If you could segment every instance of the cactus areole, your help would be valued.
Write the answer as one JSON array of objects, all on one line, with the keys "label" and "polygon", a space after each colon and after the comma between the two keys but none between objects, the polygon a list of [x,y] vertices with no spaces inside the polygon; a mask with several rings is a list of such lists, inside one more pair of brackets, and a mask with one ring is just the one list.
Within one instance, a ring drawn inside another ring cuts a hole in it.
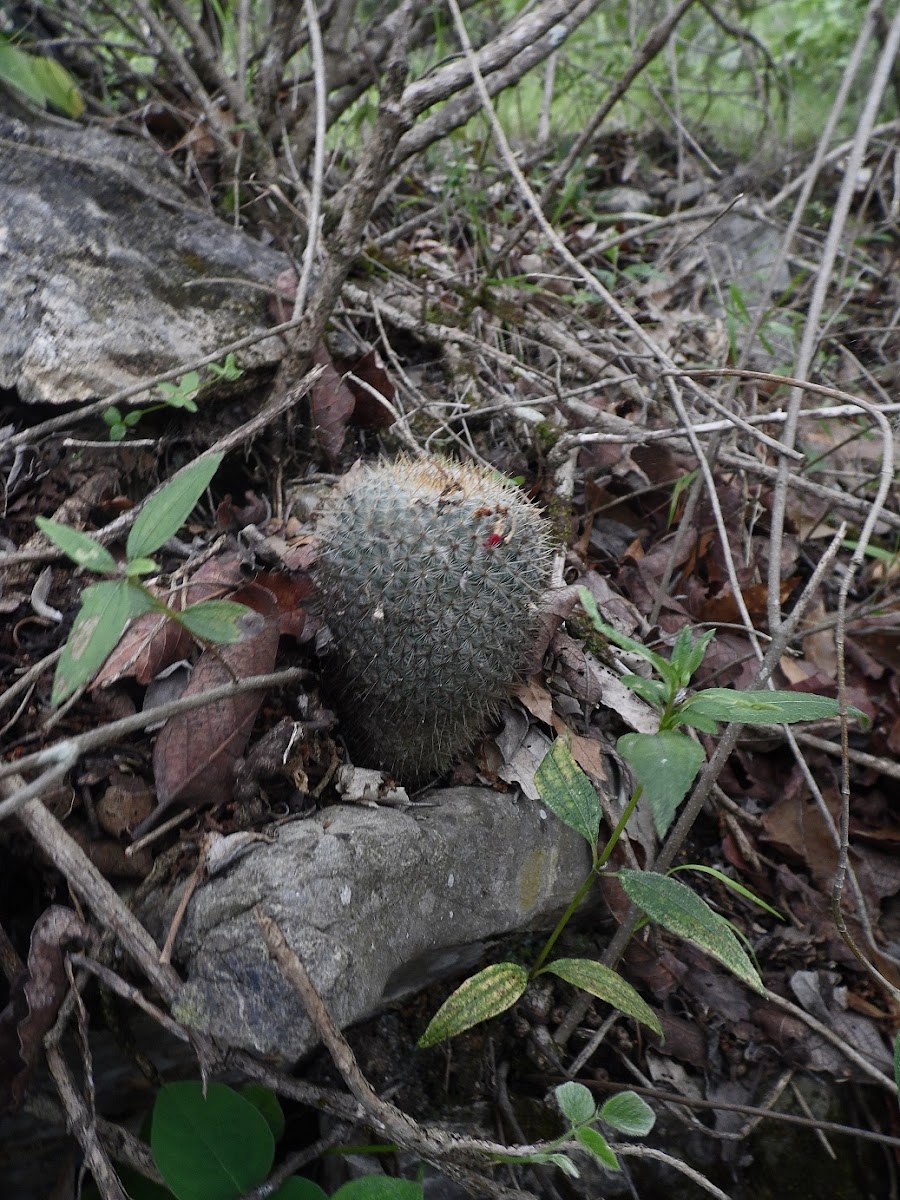
[{"label": "cactus areole", "polygon": [[446,770],[476,739],[520,676],[535,637],[539,602],[547,585],[552,554],[549,524],[514,484],[481,467],[430,458],[401,460],[351,471],[339,485],[317,528],[322,543],[316,570],[324,614],[336,644],[327,675],[354,764],[381,767],[406,786],[417,786]]}]

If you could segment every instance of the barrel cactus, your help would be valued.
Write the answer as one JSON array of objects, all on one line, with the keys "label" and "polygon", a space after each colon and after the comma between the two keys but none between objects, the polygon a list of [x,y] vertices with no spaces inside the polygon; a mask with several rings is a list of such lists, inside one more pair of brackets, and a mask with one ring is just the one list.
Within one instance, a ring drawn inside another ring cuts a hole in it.
[{"label": "barrel cactus", "polygon": [[548,522],[516,486],[486,468],[444,460],[402,458],[392,463],[352,470],[344,479],[324,511],[317,531],[321,542],[316,572],[325,618],[335,640],[328,678],[355,764],[382,767],[402,783],[415,787],[444,771],[479,735],[521,673],[534,640],[540,597],[548,582],[552,553]]}]

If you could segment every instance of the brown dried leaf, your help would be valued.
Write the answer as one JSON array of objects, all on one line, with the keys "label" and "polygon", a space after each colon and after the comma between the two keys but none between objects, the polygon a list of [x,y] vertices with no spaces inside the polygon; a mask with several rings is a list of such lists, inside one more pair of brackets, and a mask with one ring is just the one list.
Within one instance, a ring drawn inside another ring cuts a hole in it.
[{"label": "brown dried leaf", "polygon": [[310,399],[313,429],[320,448],[327,459],[333,463],[340,454],[346,435],[347,425],[356,405],[353,393],[340,377],[326,348],[320,344],[313,355],[314,363],[325,367],[324,372],[312,388]]},{"label": "brown dried leaf", "polygon": [[[143,836],[169,807],[177,803],[186,807],[197,807],[221,803],[231,796],[236,762],[243,754],[264,693],[255,691],[196,709],[170,720],[159,735],[154,750],[154,767],[158,804],[152,815],[133,831],[136,837]],[[279,639],[277,606],[273,595],[265,588],[253,583],[234,594],[233,599],[254,609],[262,617],[261,628],[244,641],[203,651],[184,695],[196,695],[231,681],[271,671],[275,662]]]},{"label": "brown dried leaf", "polygon": [[43,1054],[43,1039],[53,1025],[68,987],[64,963],[65,953],[76,946],[82,948],[94,944],[94,933],[72,910],[59,906],[51,906],[39,917],[33,928],[26,969],[11,985],[9,1002],[0,1013],[0,1112],[19,1107],[27,1092],[32,1072]]}]

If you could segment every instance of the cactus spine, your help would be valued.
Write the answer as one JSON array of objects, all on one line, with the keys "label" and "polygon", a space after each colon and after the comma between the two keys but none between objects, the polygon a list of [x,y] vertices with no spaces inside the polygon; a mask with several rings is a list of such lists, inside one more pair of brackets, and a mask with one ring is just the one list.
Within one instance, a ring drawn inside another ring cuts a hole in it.
[{"label": "cactus spine", "polygon": [[316,571],[326,619],[335,639],[333,690],[354,763],[388,769],[402,784],[417,785],[443,771],[475,740],[521,673],[536,632],[538,601],[548,581],[551,556],[549,526],[537,508],[513,485],[481,467],[444,460],[400,458],[397,462],[351,471],[340,484],[318,527],[321,546]]}]

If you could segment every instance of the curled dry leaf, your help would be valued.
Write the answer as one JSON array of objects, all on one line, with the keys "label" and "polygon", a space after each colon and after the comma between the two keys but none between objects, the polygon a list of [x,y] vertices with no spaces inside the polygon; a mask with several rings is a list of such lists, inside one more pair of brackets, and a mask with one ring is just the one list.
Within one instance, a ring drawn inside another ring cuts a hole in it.
[{"label": "curled dry leaf", "polygon": [[[171,806],[198,807],[221,803],[231,797],[235,766],[244,751],[264,693],[255,690],[183,714],[170,720],[157,738],[153,761],[158,803],[153,813],[134,830],[135,837],[142,837]],[[279,639],[278,610],[273,594],[258,584],[250,584],[233,595],[234,600],[254,609],[261,619],[252,635],[239,643],[211,648],[201,655],[184,695],[196,695],[235,680],[269,672],[274,668]]]},{"label": "curled dry leaf", "polygon": [[43,1053],[43,1040],[56,1021],[59,1008],[68,988],[64,958],[68,950],[93,946],[95,938],[93,932],[73,911],[61,906],[51,906],[39,917],[33,928],[26,969],[11,985],[9,1002],[0,1013],[0,1113],[20,1106],[27,1092],[31,1076]]}]

